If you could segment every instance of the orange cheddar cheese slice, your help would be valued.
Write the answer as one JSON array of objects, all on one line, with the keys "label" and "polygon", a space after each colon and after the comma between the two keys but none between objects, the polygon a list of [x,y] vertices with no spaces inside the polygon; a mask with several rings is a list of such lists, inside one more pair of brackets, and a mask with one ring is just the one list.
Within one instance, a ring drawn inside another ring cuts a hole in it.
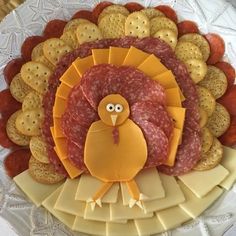
[{"label": "orange cheddar cheese slice", "polygon": [[52,127],[54,126],[50,127],[51,134],[54,140],[55,137],[54,128],[55,127]]},{"label": "orange cheddar cheese slice", "polygon": [[108,63],[109,59],[109,49],[92,49],[92,54],[94,65],[103,64]]},{"label": "orange cheddar cheese slice", "polygon": [[54,141],[54,142],[56,146],[56,153],[57,153],[60,160],[63,160],[67,158],[67,139],[65,138],[56,138],[55,136]]},{"label": "orange cheddar cheese slice", "polygon": [[62,76],[60,79],[61,82],[68,86],[72,88],[77,84],[80,82],[80,78],[81,78],[74,65],[72,64],[66,71]]},{"label": "orange cheddar cheese slice", "polygon": [[94,65],[93,56],[89,56],[84,58],[79,58],[74,61],[73,64],[75,67],[80,76],[82,77],[82,76],[88,69]]},{"label": "orange cheddar cheese slice", "polygon": [[130,49],[125,48],[115,47],[110,47],[109,52],[109,63],[114,65],[119,66],[123,64],[124,60],[125,59],[127,54],[129,50]]},{"label": "orange cheddar cheese slice", "polygon": [[123,65],[137,67],[145,60],[146,60],[148,56],[149,57],[150,54],[143,52],[143,51],[131,46],[127,54],[123,63]]},{"label": "orange cheddar cheese slice", "polygon": [[54,124],[54,137],[56,138],[60,138],[65,137],[62,131],[61,126],[61,119],[59,118],[55,118],[54,116],[53,120]]},{"label": "orange cheddar cheese slice", "polygon": [[151,77],[153,77],[165,72],[168,70],[160,61],[158,58],[153,55],[150,55],[147,59],[142,62],[138,67],[138,69],[145,73],[147,75]]},{"label": "orange cheddar cheese slice", "polygon": [[182,107],[180,93],[178,88],[169,88],[171,89],[167,89],[165,90],[166,96],[166,101],[167,106]]},{"label": "orange cheddar cheese slice", "polygon": [[165,164],[165,165],[172,166],[174,165],[177,151],[178,147],[181,137],[181,131],[179,130],[180,129],[174,128],[170,143],[169,150],[168,158]]},{"label": "orange cheddar cheese slice", "polygon": [[57,97],[56,96],[54,105],[53,110],[53,116],[57,118],[62,118],[60,117],[64,114],[66,107],[66,105],[67,101],[59,97]]},{"label": "orange cheddar cheese slice", "polygon": [[73,179],[77,177],[83,173],[83,171],[82,171],[76,167],[71,163],[69,159],[65,159],[60,161],[62,162],[62,163],[65,168],[71,179]]},{"label": "orange cheddar cheese slice", "polygon": [[70,87],[64,83],[61,83],[61,84],[57,90],[56,95],[58,97],[66,100],[67,99],[69,94],[71,91],[71,87]]}]

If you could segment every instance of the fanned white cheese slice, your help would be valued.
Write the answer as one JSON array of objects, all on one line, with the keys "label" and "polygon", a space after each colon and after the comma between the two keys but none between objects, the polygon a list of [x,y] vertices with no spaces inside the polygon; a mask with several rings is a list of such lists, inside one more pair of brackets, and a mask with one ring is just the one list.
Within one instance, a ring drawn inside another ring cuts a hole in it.
[{"label": "fanned white cheese slice", "polygon": [[[165,196],[165,192],[161,182],[160,177],[156,168],[151,168],[149,169],[143,170],[139,172],[139,173],[135,178],[135,180],[139,188],[140,192],[146,196],[148,198],[142,201],[149,201],[157,199],[164,198]],[[124,205],[128,205],[131,198],[132,198],[127,187],[126,183],[121,183],[121,188],[123,203]]]},{"label": "fanned white cheese slice", "polygon": [[160,211],[160,210],[175,206],[185,201],[185,199],[184,195],[176,181],[176,180],[174,177],[159,173],[161,181],[165,191],[165,197],[160,199],[152,200],[154,201],[143,202],[144,211],[147,212]]},{"label": "fanned white cheese slice", "polygon": [[198,198],[189,188],[179,181],[179,184],[186,197],[186,201],[178,205],[189,215],[193,218],[195,218],[198,216],[212,204],[223,192],[223,190],[217,186],[212,189],[208,194],[201,198]]},{"label": "fanned white cheese slice", "polygon": [[84,214],[86,203],[87,202],[75,200],[75,195],[78,187],[79,181],[78,177],[77,179],[67,179],[57,200],[54,207],[56,209],[54,210],[59,210],[64,212],[70,214],[83,217],[85,215]]},{"label": "fanned white cheese slice", "polygon": [[47,198],[43,201],[42,205],[53,215],[59,220],[67,226],[72,229],[72,227],[74,223],[75,219],[75,216],[70,214],[65,213],[54,209],[54,206],[57,199],[61,191],[63,186],[61,186],[55,191]]},{"label": "fanned white cheese slice", "polygon": [[223,166],[228,170],[229,170],[230,173],[223,182],[222,181],[219,185],[227,190],[229,190],[235,181],[236,179],[236,150],[231,148],[225,147],[224,145],[224,155],[221,164]]},{"label": "fanned white cheese slice", "polygon": [[192,171],[189,173],[178,177],[196,196],[201,198],[211,191],[214,187],[221,183],[229,174],[229,171],[222,166],[223,165],[219,165],[214,168],[209,170],[203,171]]},{"label": "fanned white cheese slice", "polygon": [[[77,200],[84,201],[86,202],[87,200],[92,198],[95,194],[101,187],[103,183],[103,182],[95,178],[90,175],[84,174],[82,174],[80,178],[80,179],[76,193],[75,199]],[[119,184],[118,183],[114,183],[112,187],[109,190],[103,197],[101,200],[101,202],[106,203],[114,203],[117,201],[117,197],[119,188]]]},{"label": "fanned white cheese slice", "polygon": [[43,201],[61,185],[64,183],[62,182],[61,182],[57,184],[50,185],[44,184],[39,183],[32,178],[29,173],[28,170],[25,171],[15,177],[14,180],[15,182],[19,187],[28,197],[37,207],[41,205]]}]

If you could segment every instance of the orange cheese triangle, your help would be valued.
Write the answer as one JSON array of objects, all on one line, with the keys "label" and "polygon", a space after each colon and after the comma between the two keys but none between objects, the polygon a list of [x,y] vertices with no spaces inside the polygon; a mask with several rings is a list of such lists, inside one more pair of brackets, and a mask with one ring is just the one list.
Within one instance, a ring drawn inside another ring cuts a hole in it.
[{"label": "orange cheese triangle", "polygon": [[91,67],[94,65],[93,56],[89,56],[84,58],[79,58],[74,61],[73,64],[75,67],[81,78],[85,72]]},{"label": "orange cheese triangle", "polygon": [[167,89],[165,90],[166,96],[166,102],[167,106],[182,107],[181,99],[180,94],[179,88],[169,88],[171,89]]},{"label": "orange cheese triangle", "polygon": [[64,83],[60,83],[62,84],[58,87],[56,94],[57,97],[61,98],[66,100],[71,91],[71,87],[70,87]]},{"label": "orange cheese triangle", "polygon": [[73,64],[66,70],[66,71],[62,76],[60,79],[61,82],[68,86],[72,88],[77,84],[80,82],[80,76]]},{"label": "orange cheese triangle", "polygon": [[128,48],[112,47],[110,47],[109,52],[109,64],[112,64],[118,66],[122,65],[127,54],[129,50]]},{"label": "orange cheese triangle", "polygon": [[108,63],[109,59],[109,49],[92,49],[92,55],[94,63],[94,65],[103,64],[104,64]]}]

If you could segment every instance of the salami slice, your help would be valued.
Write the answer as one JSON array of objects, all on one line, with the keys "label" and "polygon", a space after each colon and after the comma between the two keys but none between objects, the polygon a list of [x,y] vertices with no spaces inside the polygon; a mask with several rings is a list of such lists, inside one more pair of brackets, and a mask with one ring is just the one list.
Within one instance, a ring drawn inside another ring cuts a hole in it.
[{"label": "salami slice", "polygon": [[60,37],[63,33],[64,28],[67,23],[67,22],[62,20],[56,19],[49,21],[46,26],[43,33],[46,38],[60,38]]},{"label": "salami slice", "polygon": [[94,18],[97,19],[98,19],[99,16],[102,11],[107,7],[111,5],[113,5],[113,3],[108,1],[103,1],[96,5],[96,7],[94,8],[92,13]]},{"label": "salami slice", "polygon": [[97,23],[97,19],[96,19],[91,11],[85,10],[81,10],[77,12],[72,16],[71,20],[72,19],[77,19],[79,18],[88,20],[96,24]]},{"label": "salami slice", "polygon": [[173,167],[171,167],[163,165],[157,167],[159,171],[160,171],[165,174],[175,176],[183,175],[193,169],[193,168],[200,159],[201,155],[200,156],[201,148],[201,142],[200,138],[199,133],[193,131],[185,128],[182,140],[182,144],[178,147],[175,163]]},{"label": "salami slice", "polygon": [[130,2],[124,5],[124,7],[126,7],[129,11],[131,13],[137,11],[139,11],[145,8],[140,4],[135,2]]},{"label": "salami slice", "polygon": [[162,14],[163,12],[165,16],[173,21],[177,24],[178,22],[178,18],[176,13],[174,9],[167,5],[160,5],[154,8],[162,12]]},{"label": "salami slice", "polygon": [[180,37],[185,34],[192,33],[199,33],[199,30],[197,24],[195,22],[187,20],[180,22],[177,24],[178,30],[178,36]]}]

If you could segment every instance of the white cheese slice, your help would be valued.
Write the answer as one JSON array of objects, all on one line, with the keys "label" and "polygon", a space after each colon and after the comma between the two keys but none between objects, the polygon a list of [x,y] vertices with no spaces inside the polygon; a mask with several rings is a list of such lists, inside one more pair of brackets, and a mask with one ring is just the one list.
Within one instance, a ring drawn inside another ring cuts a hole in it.
[{"label": "white cheese slice", "polygon": [[[165,197],[165,192],[161,182],[160,177],[156,168],[151,168],[149,169],[143,170],[139,172],[139,173],[135,178],[135,180],[139,188],[140,192],[141,193],[148,197],[148,198],[143,201],[149,201],[162,198]],[[126,183],[121,183],[121,188],[123,203],[124,205],[128,205],[131,198],[132,198],[127,187]]]},{"label": "white cheese slice", "polygon": [[224,145],[224,155],[221,164],[223,166],[228,170],[229,170],[230,173],[223,182],[222,181],[219,185],[227,190],[229,190],[235,181],[236,179],[236,150],[231,148],[225,147]]},{"label": "white cheese slice", "polygon": [[[75,198],[77,200],[84,201],[86,202],[87,200],[92,198],[95,194],[101,187],[103,183],[103,182],[94,177],[90,176],[92,175],[82,174],[80,178]],[[117,197],[119,188],[119,184],[118,183],[114,183],[112,187],[109,190],[103,197],[101,200],[104,203],[114,203],[117,201]]]},{"label": "white cheese slice", "polygon": [[212,189],[223,181],[229,173],[230,172],[221,165],[219,165],[214,168],[209,170],[203,171],[192,171],[189,173],[178,177],[196,196],[201,198],[211,191]]},{"label": "white cheese slice", "polygon": [[139,219],[134,221],[138,232],[139,236],[147,235],[151,235],[160,233],[164,231],[166,231],[165,230],[162,225],[158,218],[155,216],[153,216],[153,217],[145,219]]},{"label": "white cheese slice", "polygon": [[85,215],[84,214],[86,203],[87,202],[75,200],[75,195],[78,187],[79,181],[78,177],[77,179],[67,179],[57,200],[54,207],[57,210],[63,211],[63,212],[74,215],[83,217]]},{"label": "white cheese slice", "polygon": [[133,220],[131,220],[126,223],[127,224],[117,223],[107,223],[106,234],[108,236],[137,236],[138,234],[136,227]]},{"label": "white cheese slice", "polygon": [[196,218],[213,203],[223,192],[223,190],[217,186],[212,189],[208,194],[201,198],[199,198],[194,194],[192,192],[189,188],[179,181],[179,184],[186,197],[186,201],[178,205],[189,215],[193,218]]},{"label": "white cheese slice", "polygon": [[43,201],[42,205],[53,215],[59,220],[67,226],[72,229],[72,227],[74,223],[75,219],[75,216],[70,214],[65,213],[54,209],[54,206],[57,199],[61,191],[63,186],[61,186],[55,191],[47,198]]},{"label": "white cheese slice", "polygon": [[175,228],[192,219],[189,215],[178,206],[170,208],[157,212],[157,216],[165,230],[169,230]]},{"label": "white cheese slice", "polygon": [[111,218],[112,221],[117,220],[137,219],[142,218],[149,218],[153,216],[153,212],[147,213],[147,214],[140,208],[136,205],[135,205],[131,208],[128,206],[123,205],[123,203],[121,195],[119,194],[117,203],[113,204],[110,204]]},{"label": "white cheese slice", "polygon": [[88,234],[99,236],[105,236],[106,234],[106,223],[102,222],[87,220],[81,217],[76,216],[73,227],[73,230]]},{"label": "white cheese slice", "polygon": [[167,208],[175,206],[185,201],[185,199],[184,195],[176,181],[176,180],[174,177],[159,173],[162,184],[164,186],[165,194],[165,198],[157,199],[152,201],[144,202],[143,203],[144,211],[147,212],[159,211]]},{"label": "white cheese slice", "polygon": [[44,184],[39,183],[32,178],[29,173],[28,170],[25,171],[15,177],[14,180],[15,182],[19,187],[28,197],[37,207],[41,205],[43,201],[61,185],[64,183],[62,182],[61,182],[57,184],[50,185]]}]

